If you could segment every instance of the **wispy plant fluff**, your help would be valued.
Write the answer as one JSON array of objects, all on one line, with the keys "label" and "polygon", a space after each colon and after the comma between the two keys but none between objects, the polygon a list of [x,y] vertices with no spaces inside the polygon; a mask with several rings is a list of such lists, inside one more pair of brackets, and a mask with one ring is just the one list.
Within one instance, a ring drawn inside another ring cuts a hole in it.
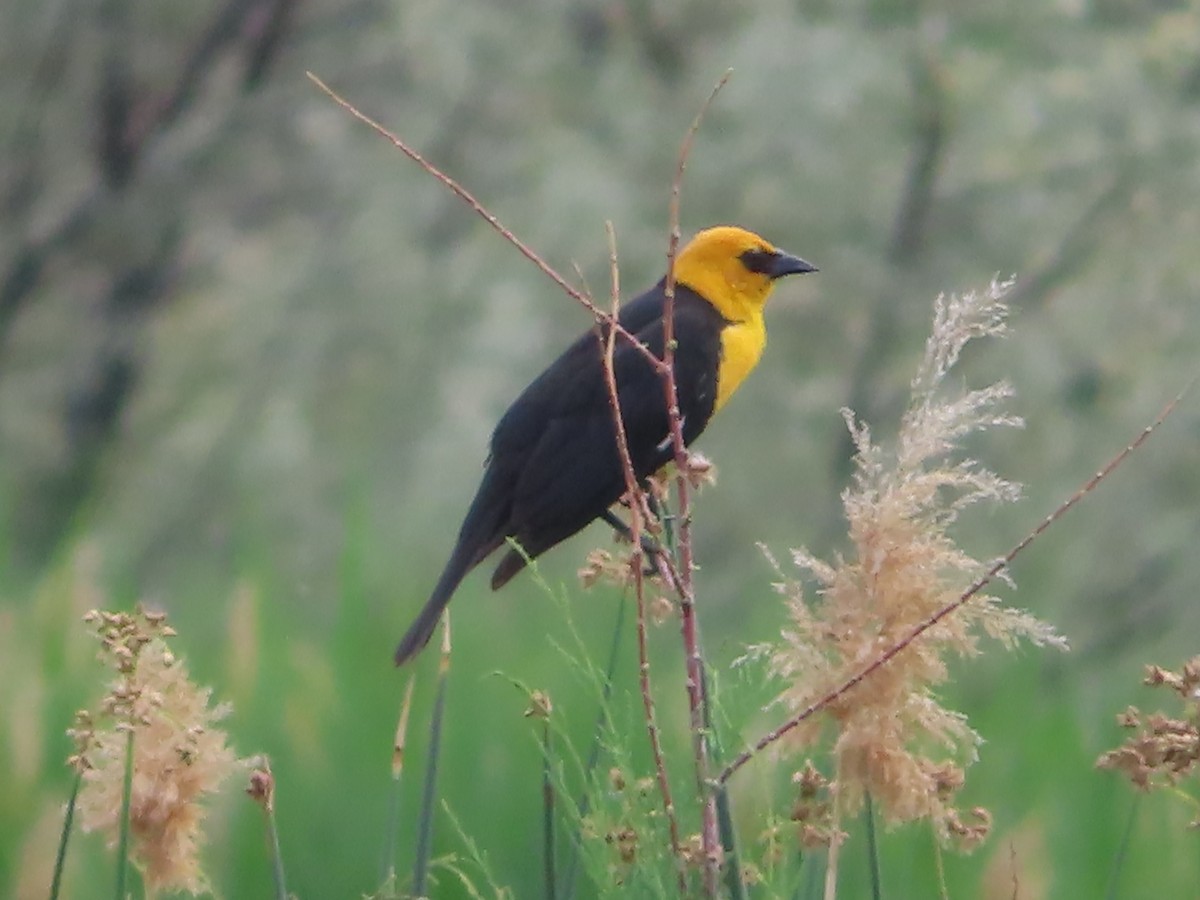
[{"label": "wispy plant fluff", "polygon": [[161,615],[139,610],[133,614],[92,611],[85,617],[102,644],[101,658],[117,672],[97,714],[79,713],[71,733],[78,749],[69,762],[84,774],[79,804],[80,820],[85,831],[103,830],[115,846],[120,829],[128,737],[132,731],[133,767],[129,812],[132,859],[142,872],[148,896],[163,891],[187,891],[195,895],[208,889],[198,861],[206,812],[203,802],[240,764],[218,723],[228,712],[228,706],[210,706],[211,691],[191,683],[184,665],[168,648],[165,639],[174,634]]},{"label": "wispy plant fluff", "polygon": [[[851,545],[849,556],[827,563],[803,549],[793,551],[793,561],[804,574],[799,580],[786,575],[779,589],[787,599],[790,621],[777,645],[767,648],[771,671],[787,684],[778,701],[797,713],[838,688],[897,645],[905,646],[888,662],[792,732],[803,747],[816,743],[827,725],[834,729],[834,821],[856,811],[868,791],[886,822],[930,819],[940,834],[970,846],[985,837],[990,819],[985,809],[963,814],[954,806],[965,766],[974,761],[980,739],[961,714],[942,707],[934,691],[948,677],[947,659],[978,654],[980,637],[986,635],[1011,648],[1020,638],[1066,647],[1051,627],[982,593],[905,645],[916,627],[953,603],[988,566],[959,547],[949,532],[963,509],[981,501],[1014,501],[1020,487],[956,452],[965,435],[995,426],[1020,426],[1020,420],[1001,409],[1012,389],[1003,381],[981,389],[944,395],[944,381],[969,340],[1004,334],[1007,309],[1003,299],[1012,282],[993,282],[986,291],[937,298],[933,326],[894,449],[885,451],[850,410],[842,411],[856,446],[854,484],[842,494]],[[815,597],[807,595],[804,582],[815,583]]]}]

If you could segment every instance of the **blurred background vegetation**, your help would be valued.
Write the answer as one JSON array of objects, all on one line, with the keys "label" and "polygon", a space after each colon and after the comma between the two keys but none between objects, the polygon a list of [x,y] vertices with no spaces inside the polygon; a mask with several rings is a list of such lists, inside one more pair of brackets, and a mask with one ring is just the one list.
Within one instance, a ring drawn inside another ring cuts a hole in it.
[{"label": "blurred background vegetation", "polygon": [[[666,202],[679,141],[703,98],[727,66],[735,73],[705,122],[691,159],[681,208],[685,234],[721,221],[743,224],[819,265],[821,274],[782,286],[771,306],[766,361],[702,440],[721,477],[699,500],[697,533],[705,640],[719,668],[779,629],[784,615],[756,542],[828,553],[844,547],[837,499],[849,466],[840,406],[851,405],[884,435],[893,431],[926,336],[933,296],[1017,274],[1012,339],[972,351],[965,370],[974,385],[1009,377],[1028,427],[972,446],[993,469],[1027,486],[1024,502],[962,523],[973,552],[1000,555],[1125,443],[1195,374],[1200,327],[1200,5],[1184,0],[1017,0],[1013,2],[586,0],[576,3],[415,0],[225,0],[217,2],[10,0],[0,8],[0,765],[0,895],[44,897],[69,774],[63,765],[70,714],[99,694],[98,671],[77,619],[87,607],[148,601],[169,610],[194,673],[235,704],[230,726],[240,752],[272,755],[289,885],[301,898],[358,896],[378,884],[392,731],[405,677],[390,668],[391,647],[435,580],[476,481],[492,423],[521,386],[588,322],[584,314],[440,186],[318,92],[303,74],[311,69],[458,179],[562,272],[577,264],[597,293],[608,283],[604,220],[615,223],[626,289],[647,287],[664,269]],[[1175,664],[1198,650],[1200,421],[1194,396],[1130,463],[1016,564],[1014,602],[1057,624],[1074,649],[982,657],[959,666],[950,696],[987,740],[967,795],[996,814],[995,836],[981,852],[944,860],[952,896],[1011,896],[1010,858],[1018,861],[1022,897],[1097,897],[1107,884],[1133,794],[1093,760],[1121,739],[1112,716],[1139,698],[1142,663]],[[545,688],[584,747],[596,706],[554,647],[568,633],[561,610],[526,578],[494,598],[478,576],[460,590],[442,793],[503,884],[523,898],[539,890],[539,754],[522,697],[493,670]],[[1154,796],[1141,804],[1117,896],[1196,896],[1200,863],[1179,802]],[[232,792],[208,864],[221,896],[262,896],[270,879],[257,811]],[[597,529],[549,556],[541,574],[573,595],[571,613],[594,653],[604,656],[619,597],[572,584],[586,549],[609,539]],[[899,896],[926,896],[936,866],[928,831],[914,827],[884,837],[883,880]],[[752,854],[768,809],[787,814],[786,781],[767,763],[739,776],[737,803]],[[668,739],[687,741],[674,627],[653,635]],[[68,896],[110,896],[98,840],[73,846]],[[410,764],[420,761],[434,661],[421,661]],[[640,749],[629,643],[617,696]],[[775,719],[750,705],[734,714],[750,739]],[[773,693],[750,675],[727,675],[755,705]],[[437,851],[462,854],[464,842],[439,818]],[[843,861],[845,897],[864,883]],[[463,891],[444,874],[439,897]]]}]

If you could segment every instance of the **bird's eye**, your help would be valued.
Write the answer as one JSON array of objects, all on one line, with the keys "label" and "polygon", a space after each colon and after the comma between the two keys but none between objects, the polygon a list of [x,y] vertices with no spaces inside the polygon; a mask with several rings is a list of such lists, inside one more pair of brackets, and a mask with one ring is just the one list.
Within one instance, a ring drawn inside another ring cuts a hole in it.
[{"label": "bird's eye", "polygon": [[743,252],[740,256],[742,263],[749,271],[760,274],[771,274],[776,254],[772,251],[756,248]]}]

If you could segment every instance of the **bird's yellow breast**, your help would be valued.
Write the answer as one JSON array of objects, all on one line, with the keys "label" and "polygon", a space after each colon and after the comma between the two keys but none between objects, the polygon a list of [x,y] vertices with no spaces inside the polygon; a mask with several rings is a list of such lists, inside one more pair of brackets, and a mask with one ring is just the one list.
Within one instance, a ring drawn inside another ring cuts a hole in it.
[{"label": "bird's yellow breast", "polygon": [[717,395],[714,408],[714,413],[721,408],[761,358],[766,342],[765,321],[760,313],[743,320],[730,323],[721,331],[721,355],[717,378]]}]

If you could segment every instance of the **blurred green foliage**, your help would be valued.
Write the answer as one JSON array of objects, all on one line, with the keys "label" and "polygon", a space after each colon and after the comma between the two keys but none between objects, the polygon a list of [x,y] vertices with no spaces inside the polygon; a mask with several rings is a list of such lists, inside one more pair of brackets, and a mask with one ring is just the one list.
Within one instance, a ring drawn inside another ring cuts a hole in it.
[{"label": "blurred green foliage", "polygon": [[[997,471],[1028,486],[1026,502],[962,523],[975,552],[1001,554],[1134,435],[1194,373],[1200,337],[1200,8],[1185,2],[915,3],[880,0],[653,4],[637,0],[542,3],[232,0],[223,5],[12,0],[0,10],[0,762],[0,894],[44,897],[67,774],[65,727],[100,688],[77,618],[90,605],[146,600],[169,609],[194,672],[233,702],[236,746],[273,757],[290,888],[304,898],[360,895],[378,884],[392,731],[405,677],[389,668],[390,647],[433,583],[474,485],[491,425],[519,389],[588,318],[445,190],[322,96],[303,75],[311,69],[460,180],[554,266],[606,291],[605,219],[615,223],[627,291],[648,286],[664,269],[667,194],[680,140],[700,102],[727,66],[735,71],[700,132],[683,187],[683,230],[736,221],[818,264],[821,274],[781,288],[769,311],[770,345],[760,369],[702,440],[721,477],[699,500],[697,534],[705,639],[719,668],[779,627],[783,616],[755,542],[836,551],[848,452],[838,408],[849,403],[884,435],[892,429],[926,333],[932,296],[1016,272],[1014,337],[965,360],[973,383],[1009,377],[1028,428],[972,447]],[[1112,715],[1137,697],[1142,662],[1173,664],[1196,652],[1200,418],[1190,397],[1158,437],[1017,563],[1015,601],[1060,626],[1075,648],[1065,659],[1032,652],[963,665],[954,700],[988,741],[967,791],[996,814],[996,834],[982,852],[944,859],[951,896],[1011,896],[1010,853],[1022,865],[1021,897],[1093,897],[1103,892],[1133,797],[1093,759],[1119,739]],[[444,798],[519,898],[538,891],[539,754],[522,702],[494,669],[551,692],[579,747],[586,745],[596,705],[553,647],[568,638],[560,610],[526,580],[494,598],[472,577],[454,604],[456,648],[443,778]],[[1158,796],[1142,802],[1117,896],[1188,896],[1200,878],[1182,810]],[[221,896],[261,895],[270,881],[257,812],[234,796],[209,858]],[[931,885],[936,862],[928,834],[915,829],[883,837],[885,886]],[[676,634],[669,626],[654,633],[663,727],[676,750],[687,743]],[[763,762],[734,788],[749,845],[766,809],[787,812],[786,775]],[[86,838],[72,846],[70,897],[106,896],[103,850]],[[572,616],[599,656],[607,647],[616,598],[576,595]],[[592,532],[551,554],[541,572],[568,585],[588,546],[608,538]],[[630,645],[617,697],[644,769]],[[432,681],[423,660],[409,761],[418,771]],[[843,896],[863,896],[865,866],[843,865]],[[775,720],[752,706],[739,713],[747,739]],[[438,852],[463,853],[447,821],[439,821]],[[745,681],[736,696],[765,702],[770,687]]]}]

